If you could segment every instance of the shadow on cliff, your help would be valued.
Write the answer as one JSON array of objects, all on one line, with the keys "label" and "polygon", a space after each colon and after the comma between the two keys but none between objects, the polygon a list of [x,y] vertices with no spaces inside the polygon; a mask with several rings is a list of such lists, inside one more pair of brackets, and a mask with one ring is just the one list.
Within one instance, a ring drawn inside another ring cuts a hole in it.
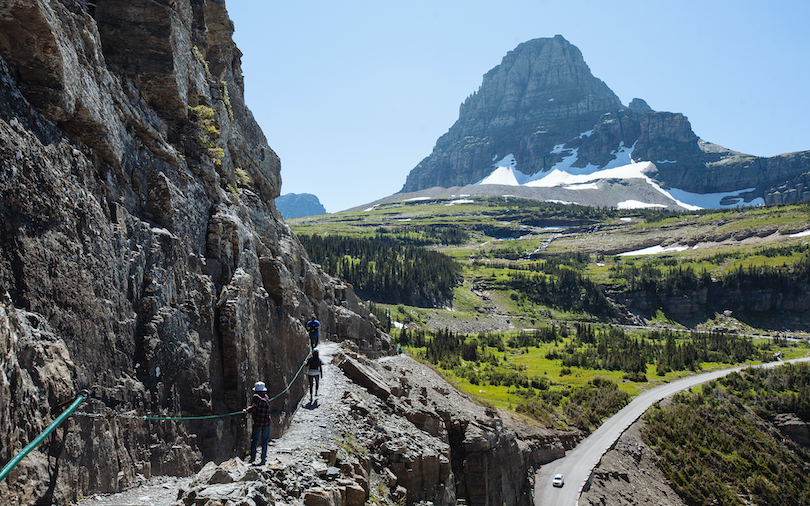
[{"label": "shadow on cliff", "polygon": [[[67,431],[63,429],[57,429],[53,434],[48,445],[47,460],[48,458],[48,485],[46,490],[42,496],[33,503],[36,506],[48,506],[55,504],[54,499],[54,495],[58,482],[60,463],[60,457],[65,447],[65,440]],[[57,433],[62,434],[57,437]]]}]

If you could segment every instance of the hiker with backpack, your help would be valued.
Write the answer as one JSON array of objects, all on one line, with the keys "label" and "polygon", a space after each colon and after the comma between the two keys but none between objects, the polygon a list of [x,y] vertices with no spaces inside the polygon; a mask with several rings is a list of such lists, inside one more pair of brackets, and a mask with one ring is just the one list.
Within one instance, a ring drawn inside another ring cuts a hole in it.
[{"label": "hiker with backpack", "polygon": [[322,375],[323,364],[319,357],[319,353],[318,350],[314,350],[307,362],[307,377],[309,386],[310,404],[313,402],[313,383],[314,385],[315,397],[318,394],[319,380]]},{"label": "hiker with backpack", "polygon": [[317,346],[319,342],[319,329],[321,325],[314,314],[313,314],[310,320],[306,324],[305,326],[309,334],[310,339],[311,349],[314,350]]},{"label": "hiker with backpack", "polygon": [[251,412],[253,422],[252,427],[250,459],[250,463],[253,464],[256,455],[258,443],[261,439],[262,449],[260,465],[265,465],[269,440],[271,416],[270,400],[267,393],[267,389],[264,382],[255,382],[251,404],[242,411],[245,413]]}]

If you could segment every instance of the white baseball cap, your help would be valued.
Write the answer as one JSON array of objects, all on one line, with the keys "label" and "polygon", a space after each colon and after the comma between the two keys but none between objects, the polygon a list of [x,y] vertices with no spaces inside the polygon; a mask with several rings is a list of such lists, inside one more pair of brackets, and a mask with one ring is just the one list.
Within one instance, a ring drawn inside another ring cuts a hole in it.
[{"label": "white baseball cap", "polygon": [[267,390],[264,382],[258,381],[260,382],[256,382],[254,386],[253,391],[259,392],[263,392]]}]

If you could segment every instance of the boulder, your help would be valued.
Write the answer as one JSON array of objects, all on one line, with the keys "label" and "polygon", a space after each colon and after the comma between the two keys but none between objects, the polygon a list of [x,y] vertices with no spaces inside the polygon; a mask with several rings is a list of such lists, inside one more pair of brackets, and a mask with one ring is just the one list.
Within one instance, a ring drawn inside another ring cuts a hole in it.
[{"label": "boulder", "polygon": [[333,358],[333,364],[340,368],[347,376],[368,389],[370,392],[385,401],[391,394],[391,389],[385,381],[375,370],[368,366],[361,363],[359,356],[351,353],[342,352]]}]

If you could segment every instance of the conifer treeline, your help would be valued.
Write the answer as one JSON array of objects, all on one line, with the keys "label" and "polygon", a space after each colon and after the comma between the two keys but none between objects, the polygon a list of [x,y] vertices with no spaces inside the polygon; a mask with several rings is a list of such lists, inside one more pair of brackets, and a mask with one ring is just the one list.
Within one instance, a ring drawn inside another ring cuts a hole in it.
[{"label": "conifer treeline", "polygon": [[461,267],[451,258],[441,253],[410,245],[404,245],[396,241],[341,236],[300,235],[299,239],[313,262],[320,264],[327,273],[345,280],[353,285],[356,291],[361,292],[378,301],[387,303],[444,301],[452,298],[452,289],[460,280]]},{"label": "conifer treeline", "polygon": [[779,292],[795,292],[799,290],[798,283],[810,283],[810,252],[805,252],[800,260],[795,263],[792,267],[763,265],[759,266],[752,265],[745,268],[741,266],[736,270],[724,276],[721,281],[723,287],[741,289],[774,289]]},{"label": "conifer treeline", "polygon": [[[663,375],[670,371],[688,370],[697,371],[704,362],[740,363],[750,359],[771,360],[767,352],[762,352],[755,347],[751,338],[723,332],[682,333],[670,331],[648,331],[638,338],[627,335],[622,327],[614,326],[598,328],[586,323],[578,323],[573,341],[566,345],[550,349],[544,357],[550,360],[561,360],[561,366],[595,370],[611,370],[645,374],[648,364],[656,364],[656,374]],[[516,333],[480,333],[474,337],[445,330],[429,334],[422,330],[412,331],[405,328],[400,331],[397,342],[403,346],[424,347],[426,359],[433,364],[448,368],[459,363],[459,359],[475,362],[487,362],[493,360],[490,348],[503,352],[507,346],[513,349],[519,348],[538,347],[544,343],[560,342],[569,335],[568,327],[550,325],[545,327]]]},{"label": "conifer treeline", "polygon": [[518,300],[526,299],[534,303],[577,311],[584,311],[594,314],[603,314],[610,310],[610,304],[598,285],[574,268],[580,263],[577,256],[567,259],[549,259],[518,266],[509,265],[509,274],[506,280],[494,282],[496,288],[518,291]]},{"label": "conifer treeline", "polygon": [[417,246],[427,246],[439,244],[444,245],[455,245],[462,244],[468,240],[470,236],[469,232],[456,226],[430,225],[411,225],[407,226],[400,226],[393,230],[383,227],[377,229],[376,240],[386,240],[383,238],[392,238],[402,244],[407,244]]},{"label": "conifer treeline", "polygon": [[761,251],[764,256],[776,256],[798,251],[803,253],[802,257],[792,265],[771,266],[766,264],[741,266],[714,279],[705,269],[698,273],[689,265],[683,266],[659,267],[645,262],[640,266],[619,264],[611,269],[611,276],[615,279],[624,279],[626,291],[645,291],[659,295],[687,294],[704,288],[717,290],[718,295],[727,290],[771,290],[781,293],[792,294],[801,290],[802,284],[810,283],[810,250],[806,246],[771,248]]}]

